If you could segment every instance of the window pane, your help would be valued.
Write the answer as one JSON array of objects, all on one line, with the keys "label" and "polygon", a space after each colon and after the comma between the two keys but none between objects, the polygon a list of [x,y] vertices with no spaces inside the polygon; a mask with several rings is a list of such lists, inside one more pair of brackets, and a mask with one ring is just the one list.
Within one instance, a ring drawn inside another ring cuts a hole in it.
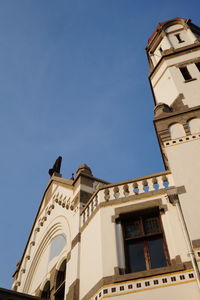
[{"label": "window pane", "polygon": [[135,237],[141,235],[140,222],[138,221],[128,221],[127,223],[126,221],[125,228],[125,237],[128,238]]},{"label": "window pane", "polygon": [[149,240],[148,242],[149,252],[150,256],[151,268],[157,268],[161,267],[166,266],[166,260],[163,247],[163,240],[162,238],[158,238],[158,239]]},{"label": "window pane", "polygon": [[145,234],[147,234],[159,232],[161,231],[160,228],[160,226],[157,218],[148,218],[144,220],[144,230]]},{"label": "window pane", "polygon": [[135,272],[146,270],[146,266],[144,254],[144,243],[127,243],[127,254],[128,268],[128,273]]}]

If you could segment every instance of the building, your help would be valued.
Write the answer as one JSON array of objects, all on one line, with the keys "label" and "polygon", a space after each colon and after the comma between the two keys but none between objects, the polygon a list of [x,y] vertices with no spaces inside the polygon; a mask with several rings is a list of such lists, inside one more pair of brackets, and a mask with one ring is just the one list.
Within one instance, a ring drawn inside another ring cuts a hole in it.
[{"label": "building", "polygon": [[48,299],[85,300],[113,299],[117,300],[166,299],[177,300],[178,298],[195,300],[200,298],[200,220],[199,216],[200,134],[200,28],[184,18],[176,18],[159,24],[148,42],[146,49],[150,67],[149,78],[155,102],[155,128],[166,169],[164,172],[116,183],[109,183],[94,177],[90,168],[85,164],[79,167],[75,178],[68,179],[62,178],[60,172],[61,158],[58,158],[54,166],[49,172],[51,176],[43,197],[21,260],[14,275],[13,291],[29,294]]}]

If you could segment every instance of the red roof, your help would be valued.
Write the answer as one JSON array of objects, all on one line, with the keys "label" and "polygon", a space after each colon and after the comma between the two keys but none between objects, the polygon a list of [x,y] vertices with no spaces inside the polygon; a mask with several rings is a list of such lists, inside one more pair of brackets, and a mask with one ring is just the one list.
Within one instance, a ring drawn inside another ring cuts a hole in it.
[{"label": "red roof", "polygon": [[148,46],[150,43],[156,35],[159,30],[163,27],[163,25],[171,21],[176,20],[185,20],[185,21],[188,19],[177,17],[172,19],[159,23],[158,24],[156,28],[151,36],[148,40]]}]

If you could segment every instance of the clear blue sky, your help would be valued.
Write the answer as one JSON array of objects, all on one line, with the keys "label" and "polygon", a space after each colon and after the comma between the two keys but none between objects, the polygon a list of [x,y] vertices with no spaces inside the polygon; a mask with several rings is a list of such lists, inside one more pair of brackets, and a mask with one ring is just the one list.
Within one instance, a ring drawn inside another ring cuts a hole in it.
[{"label": "clear blue sky", "polygon": [[147,76],[149,70],[144,48],[149,37],[158,23],[176,17],[191,18],[194,23],[200,26],[200,0],[185,1],[181,0],[158,1],[134,0],[0,0],[0,128],[1,146],[0,165],[1,169],[0,252],[0,287],[10,288],[12,274],[23,250],[45,187],[49,179],[48,170],[58,155],[63,156],[62,173],[64,177],[70,177],[80,164],[87,163],[92,169],[94,175],[109,181],[114,182],[162,171],[164,169],[152,124],[153,114],[153,101]]}]

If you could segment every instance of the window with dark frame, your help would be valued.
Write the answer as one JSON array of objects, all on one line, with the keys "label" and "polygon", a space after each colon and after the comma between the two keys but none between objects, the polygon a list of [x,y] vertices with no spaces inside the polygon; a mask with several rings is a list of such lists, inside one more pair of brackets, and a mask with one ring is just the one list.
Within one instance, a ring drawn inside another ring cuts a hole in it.
[{"label": "window with dark frame", "polygon": [[123,229],[124,243],[125,253],[126,269],[126,273],[130,273],[153,269],[156,268],[160,268],[168,265],[168,254],[163,232],[162,227],[160,216],[158,208],[154,208],[135,213],[127,214],[121,216]]},{"label": "window with dark frame", "polygon": [[41,296],[39,296],[43,299],[50,299],[50,281],[48,281],[45,285],[41,293]]},{"label": "window with dark frame", "polygon": [[199,72],[200,72],[200,62],[195,63],[196,66]]},{"label": "window with dark frame", "polygon": [[184,39],[183,41],[180,35],[180,33],[176,34],[175,35],[179,43],[185,42]]},{"label": "window with dark frame", "polygon": [[185,66],[186,67],[181,67],[179,68],[182,75],[185,80],[191,80],[192,78],[192,77],[189,72],[187,67]]},{"label": "window with dark frame", "polygon": [[57,271],[56,282],[56,290],[54,296],[55,294],[55,300],[64,300],[65,283],[66,265],[66,260],[64,260],[58,272]]}]

